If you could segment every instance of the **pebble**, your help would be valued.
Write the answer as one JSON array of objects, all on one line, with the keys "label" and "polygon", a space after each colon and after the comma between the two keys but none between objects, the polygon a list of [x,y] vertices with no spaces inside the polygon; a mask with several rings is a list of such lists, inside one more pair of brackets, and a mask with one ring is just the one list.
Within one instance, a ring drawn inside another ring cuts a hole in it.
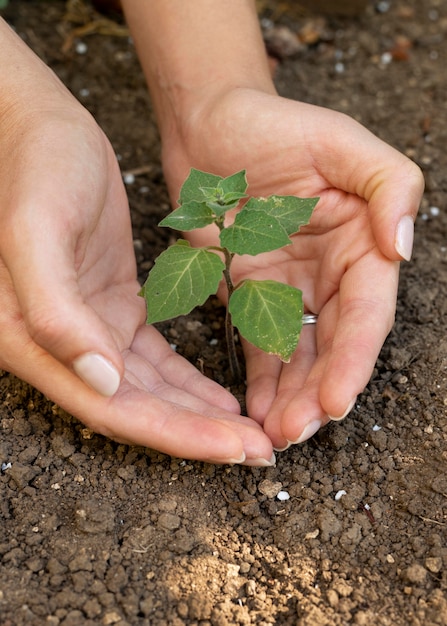
[{"label": "pebble", "polygon": [[379,2],[376,5],[376,10],[380,13],[385,13],[389,11],[391,2],[384,0]]},{"label": "pebble", "polygon": [[258,488],[259,492],[269,498],[275,498],[282,488],[282,483],[273,481],[268,479],[265,479],[259,483]]},{"label": "pebble", "polygon": [[107,626],[122,621],[122,618],[120,614],[114,611],[111,612],[107,613],[106,613],[103,618],[102,623]]},{"label": "pebble", "polygon": [[425,583],[427,576],[427,571],[421,564],[415,563],[408,567],[405,571],[405,577],[410,583],[417,584],[421,585]]},{"label": "pebble", "polygon": [[123,175],[124,184],[131,185],[135,182],[135,175],[130,173]]},{"label": "pebble", "polygon": [[202,324],[203,323],[198,320],[188,320],[185,325],[186,330],[189,332],[195,332],[199,329],[201,328]]},{"label": "pebble", "polygon": [[386,559],[387,563],[391,564],[395,563],[395,559],[394,558],[391,554],[388,554],[386,557]]},{"label": "pebble", "polygon": [[347,495],[347,492],[344,490],[340,490],[336,493],[335,498],[336,502],[337,501],[341,499],[342,496]]},{"label": "pebble", "polygon": [[77,54],[83,55],[87,53],[88,49],[88,47],[86,43],[81,41],[77,43],[75,49]]},{"label": "pebble", "polygon": [[279,491],[276,496],[279,501],[286,501],[290,499],[290,494],[286,491]]},{"label": "pebble", "polygon": [[425,565],[426,569],[435,574],[437,574],[441,571],[443,563],[442,558],[440,557],[428,557],[425,561]]},{"label": "pebble", "polygon": [[256,582],[253,580],[248,580],[245,586],[245,591],[247,596],[254,596],[256,591]]},{"label": "pebble", "polygon": [[38,468],[31,466],[24,465],[16,461],[9,469],[8,473],[11,478],[19,489],[25,488],[40,472]]},{"label": "pebble", "polygon": [[75,446],[71,444],[63,436],[57,435],[52,439],[52,447],[56,455],[61,458],[66,459],[70,457],[76,450]]}]

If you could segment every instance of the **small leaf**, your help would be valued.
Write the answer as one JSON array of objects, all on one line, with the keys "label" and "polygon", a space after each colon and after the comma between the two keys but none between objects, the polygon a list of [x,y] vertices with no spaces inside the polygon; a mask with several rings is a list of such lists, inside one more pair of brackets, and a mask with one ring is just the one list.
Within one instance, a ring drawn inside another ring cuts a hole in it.
[{"label": "small leaf", "polygon": [[230,191],[226,192],[220,185],[216,188],[202,187],[201,189],[206,199],[206,203],[216,216],[221,217],[229,210],[237,207],[241,199],[246,197],[246,193],[235,191]]},{"label": "small leaf", "polygon": [[207,187],[203,186],[199,188],[201,189],[200,190],[203,194],[205,201],[213,202],[217,202],[221,198],[223,194],[219,187]]},{"label": "small leaf", "polygon": [[180,193],[179,204],[183,204],[192,200],[195,200],[199,202],[204,202],[206,199],[201,189],[207,187],[216,188],[222,179],[221,177],[192,168],[188,177],[183,184]]},{"label": "small leaf", "polygon": [[[225,205],[223,192],[218,188],[201,187],[201,191],[205,197],[206,205],[211,211],[214,216],[220,217],[224,215],[226,211],[234,207]],[[237,206],[239,200],[234,202],[234,206]]]},{"label": "small leaf", "polygon": [[243,170],[221,180],[219,186],[222,190],[224,194],[235,193],[241,194],[241,197],[243,197],[247,191],[248,185],[246,176],[246,172],[247,171]]},{"label": "small leaf", "polygon": [[247,212],[244,208],[236,216],[234,223],[221,231],[220,236],[221,245],[233,253],[254,255],[278,249],[291,243],[287,233],[276,218],[263,211],[251,210]]},{"label": "small leaf", "polygon": [[301,291],[288,285],[269,280],[262,281],[246,280],[232,294],[228,305],[234,326],[238,328],[242,336],[255,346],[268,353],[276,355],[284,362],[289,362],[297,346],[302,326],[303,305]]},{"label": "small leaf", "polygon": [[158,226],[168,227],[182,231],[189,231],[197,228],[201,228],[213,223],[214,219],[213,212],[205,203],[193,200],[183,204],[160,222]]},{"label": "small leaf", "polygon": [[231,199],[229,201],[226,194],[221,200],[215,202],[209,201],[205,204],[211,209],[215,216],[221,217],[228,211],[237,207],[239,203],[241,198]]},{"label": "small leaf", "polygon": [[222,202],[227,206],[230,204],[238,203],[241,199],[247,197],[247,195],[243,193],[235,192],[228,192],[223,195]]},{"label": "small leaf", "polygon": [[248,210],[262,210],[275,217],[279,221],[286,231],[289,236],[299,231],[300,227],[309,223],[310,218],[319,198],[301,198],[294,196],[283,196],[273,195],[266,198],[250,198],[243,209]]},{"label": "small leaf", "polygon": [[156,260],[140,293],[145,298],[147,305],[147,323],[150,324],[188,313],[195,307],[204,303],[208,297],[216,292],[225,266],[221,259],[214,253],[204,248],[192,248],[187,241],[181,240],[163,252]]}]

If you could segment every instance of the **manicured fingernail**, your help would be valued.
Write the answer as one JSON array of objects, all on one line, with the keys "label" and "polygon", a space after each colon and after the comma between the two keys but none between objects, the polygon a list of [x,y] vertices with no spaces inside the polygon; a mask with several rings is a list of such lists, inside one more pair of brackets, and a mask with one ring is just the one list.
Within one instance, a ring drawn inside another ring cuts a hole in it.
[{"label": "manicured fingernail", "polygon": [[407,215],[407,216],[402,217],[397,226],[396,232],[395,245],[396,250],[403,259],[407,261],[411,259],[413,247],[414,235],[414,223],[411,216]]},{"label": "manicured fingernail", "polygon": [[245,461],[245,465],[255,467],[270,467],[275,465],[276,463],[276,459],[275,454],[272,454],[272,457],[268,460],[264,458],[261,458],[249,459]]},{"label": "manicured fingernail", "polygon": [[75,372],[83,381],[100,394],[107,397],[113,396],[119,388],[120,382],[120,377],[119,373],[111,362],[99,354],[93,353],[87,353],[77,358],[73,363],[73,368]]},{"label": "manicured fingernail", "polygon": [[340,416],[328,416],[330,420],[335,421],[340,421],[342,420],[350,413],[353,408],[357,398],[354,398],[349,404],[344,413]]},{"label": "manicured fingernail", "polygon": [[290,444],[298,444],[302,443],[306,441],[314,435],[320,428],[322,424],[320,420],[313,420],[306,425],[298,439],[295,441],[290,442]]}]

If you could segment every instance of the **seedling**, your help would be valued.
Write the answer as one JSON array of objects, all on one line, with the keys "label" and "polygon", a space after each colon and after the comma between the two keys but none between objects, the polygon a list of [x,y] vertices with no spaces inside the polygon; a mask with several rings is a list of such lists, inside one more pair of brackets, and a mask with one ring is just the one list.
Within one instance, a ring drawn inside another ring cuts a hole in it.
[{"label": "seedling", "polygon": [[151,324],[189,313],[216,292],[223,276],[228,292],[228,302],[226,320],[226,336],[231,370],[234,378],[241,376],[235,346],[234,327],[247,340],[265,352],[276,355],[284,362],[288,362],[297,346],[302,326],[303,311],[302,292],[297,288],[272,280],[257,280],[245,279],[234,285],[231,274],[233,256],[247,254],[253,256],[279,249],[292,243],[290,237],[309,221],[318,198],[305,199],[292,196],[273,195],[266,198],[249,198],[240,209],[231,225],[225,226],[226,213],[246,201],[248,184],[244,170],[226,178],[193,169],[180,190],[179,207],[161,221],[159,225],[181,231],[189,231],[215,224],[219,231],[220,246],[192,247],[187,241],[180,239],[157,258],[140,293],[147,302],[147,323]]}]

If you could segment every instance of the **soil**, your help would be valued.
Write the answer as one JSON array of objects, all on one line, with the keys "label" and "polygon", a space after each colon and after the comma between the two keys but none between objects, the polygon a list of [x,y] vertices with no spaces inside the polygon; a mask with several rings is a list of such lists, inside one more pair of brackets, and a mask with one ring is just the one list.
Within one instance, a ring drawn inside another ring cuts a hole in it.
[{"label": "soil", "polygon": [[[329,425],[310,441],[279,454],[275,468],[219,467],[171,458],[151,450],[121,445],[96,435],[29,386],[6,373],[0,373],[0,514],[0,613],[2,626],[39,625],[57,626],[96,625],[213,626],[286,624],[303,626],[382,625],[429,626],[447,623],[447,340],[445,334],[447,311],[447,157],[445,147],[447,140],[447,3],[443,0],[371,2],[359,15],[310,14],[292,2],[259,2],[262,19],[276,59],[275,79],[281,94],[346,112],[415,160],[425,172],[427,188],[418,220],[413,261],[402,266],[397,321],[382,351],[369,384],[345,422]],[[70,47],[68,33],[95,18],[89,13],[77,24],[65,18],[65,1],[11,2],[3,13],[22,37],[54,70],[93,114],[111,139],[126,177],[134,227],[135,246],[141,280],[172,235],[155,227],[169,207],[160,165],[158,137],[147,92],[132,43],[116,17],[96,25],[91,35],[77,31]],[[214,300],[201,309],[161,327],[170,342],[199,367],[225,385],[226,363],[222,309]],[[277,499],[280,491],[288,492],[289,500]],[[285,28],[276,31],[273,46],[271,26]]]}]

